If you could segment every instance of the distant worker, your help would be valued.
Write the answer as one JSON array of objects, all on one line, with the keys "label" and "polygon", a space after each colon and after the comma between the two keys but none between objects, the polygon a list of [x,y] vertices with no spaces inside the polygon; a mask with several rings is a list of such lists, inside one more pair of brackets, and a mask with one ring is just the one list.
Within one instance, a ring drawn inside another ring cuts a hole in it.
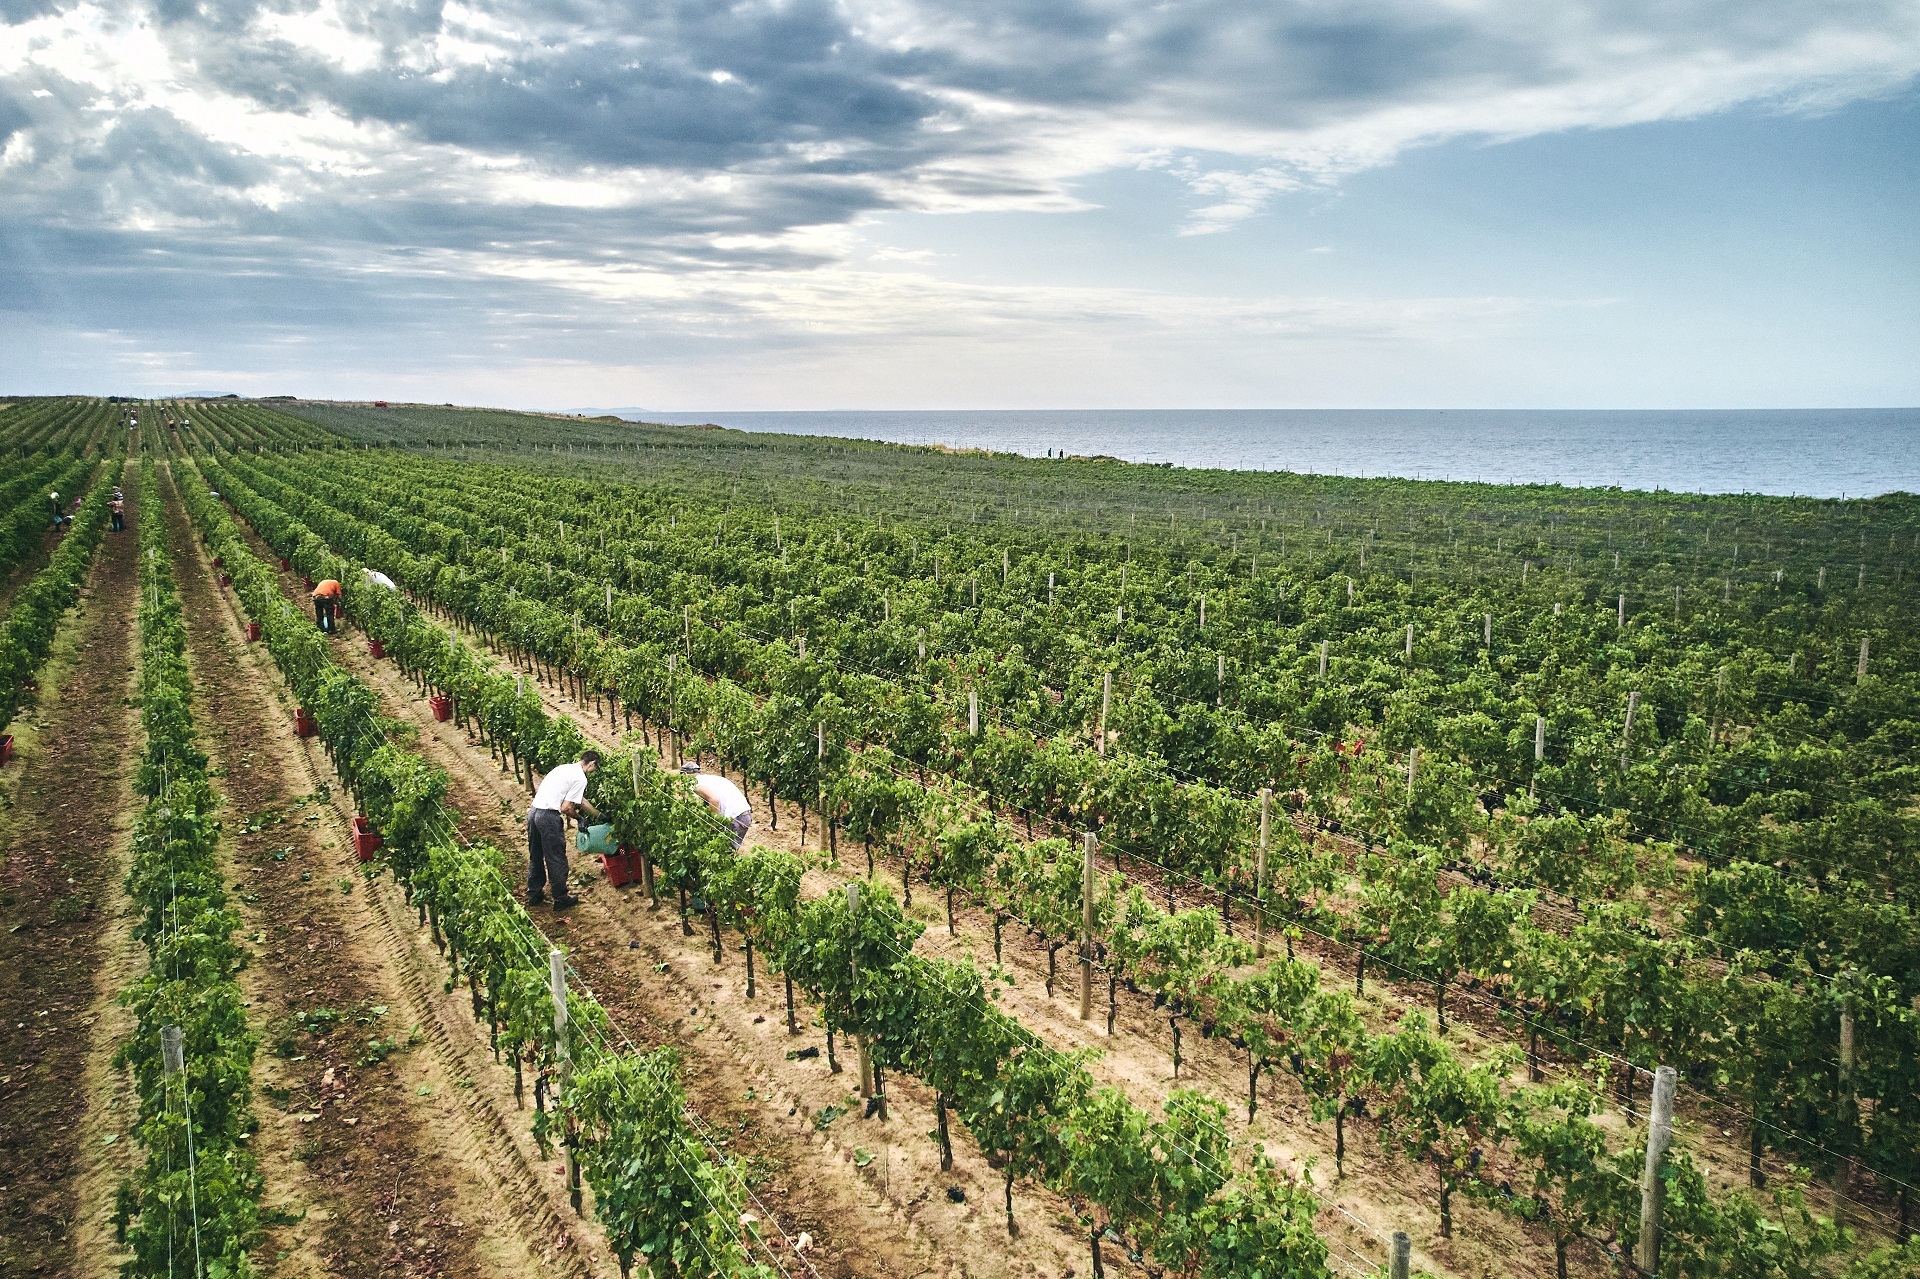
[{"label": "distant worker", "polygon": [[49,493],[49,499],[53,521],[56,527],[60,525],[64,512],[60,496],[56,490]]},{"label": "distant worker", "polygon": [[562,764],[548,773],[537,788],[527,819],[529,870],[526,904],[534,905],[544,901],[544,890],[551,889],[554,910],[565,910],[579,901],[567,889],[568,863],[564,823],[569,816],[577,821],[582,810],[597,814],[599,810],[584,798],[588,777],[597,770],[600,760],[599,752],[587,749],[575,763]]},{"label": "distant worker", "polygon": [[315,586],[312,593],[317,625],[323,633],[333,633],[336,628],[336,621],[342,601],[342,588],[340,582],[334,579],[324,579]]},{"label": "distant worker", "polygon": [[112,531],[123,531],[125,526],[124,519],[125,504],[123,495],[117,489],[110,502],[111,522]]},{"label": "distant worker", "polygon": [[682,775],[692,779],[695,793],[731,827],[733,849],[740,849],[752,824],[752,812],[750,802],[740,788],[722,775],[701,772],[697,764],[689,763],[681,767]]}]

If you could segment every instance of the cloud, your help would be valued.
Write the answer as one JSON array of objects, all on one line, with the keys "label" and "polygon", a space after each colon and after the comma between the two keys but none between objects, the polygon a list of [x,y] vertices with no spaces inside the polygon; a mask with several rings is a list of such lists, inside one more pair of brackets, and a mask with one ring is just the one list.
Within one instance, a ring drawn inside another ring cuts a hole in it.
[{"label": "cloud", "polygon": [[[1490,140],[1698,116],[1746,104],[1812,112],[1902,86],[1920,69],[1920,10],[1900,0],[1593,0],[1589,3],[1233,0],[1162,4],[1100,0],[661,0],[0,0],[0,221],[14,300],[73,297],[68,272],[119,298],[166,290],[170,272],[192,273],[257,310],[385,309],[398,297],[453,299],[501,325],[524,310],[532,327],[572,320],[704,335],[855,333],[892,322],[918,333],[954,323],[996,333],[1041,321],[1148,324],[1172,315],[1204,329],[1219,299],[978,291],[902,270],[862,270],[856,227],[879,212],[1079,209],[1081,180],[1120,167],[1165,169],[1192,193],[1182,234],[1225,232],[1291,192],[1323,189],[1417,147],[1463,137]],[[1296,298],[1230,314],[1264,332],[1315,324],[1336,332],[1507,312],[1478,300],[1337,305]],[[882,248],[873,259],[911,265],[920,254]]]}]

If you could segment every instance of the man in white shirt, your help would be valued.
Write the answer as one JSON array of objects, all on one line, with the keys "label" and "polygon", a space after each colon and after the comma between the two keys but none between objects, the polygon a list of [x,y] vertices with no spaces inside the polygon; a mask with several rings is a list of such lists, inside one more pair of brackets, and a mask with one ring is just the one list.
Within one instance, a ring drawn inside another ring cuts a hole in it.
[{"label": "man in white shirt", "polygon": [[732,844],[736,851],[741,847],[752,822],[752,812],[750,803],[740,788],[722,775],[702,773],[696,764],[683,764],[681,773],[693,781],[695,793],[733,829]]},{"label": "man in white shirt", "polygon": [[554,910],[565,910],[578,902],[567,890],[568,859],[566,849],[565,818],[578,818],[582,810],[598,812],[584,797],[588,776],[596,770],[601,759],[597,751],[587,750],[576,763],[562,764],[547,774],[538,787],[527,818],[529,851],[528,906],[541,903],[544,889],[552,887]]}]

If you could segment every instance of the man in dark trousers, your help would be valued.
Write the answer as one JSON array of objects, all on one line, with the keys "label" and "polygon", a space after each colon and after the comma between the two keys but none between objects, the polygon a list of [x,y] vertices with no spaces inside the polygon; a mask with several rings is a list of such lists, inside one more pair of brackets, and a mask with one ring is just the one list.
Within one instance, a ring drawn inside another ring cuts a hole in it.
[{"label": "man in dark trousers", "polygon": [[322,632],[331,633],[336,629],[336,621],[342,600],[342,585],[335,579],[325,579],[316,585],[312,594],[317,626]]},{"label": "man in dark trousers", "polygon": [[551,888],[555,910],[565,910],[578,902],[568,891],[565,820],[570,817],[577,820],[582,810],[598,812],[584,797],[588,777],[596,770],[601,759],[597,751],[587,750],[576,763],[562,764],[547,774],[538,787],[527,820],[529,851],[528,906],[541,903],[544,889]]}]

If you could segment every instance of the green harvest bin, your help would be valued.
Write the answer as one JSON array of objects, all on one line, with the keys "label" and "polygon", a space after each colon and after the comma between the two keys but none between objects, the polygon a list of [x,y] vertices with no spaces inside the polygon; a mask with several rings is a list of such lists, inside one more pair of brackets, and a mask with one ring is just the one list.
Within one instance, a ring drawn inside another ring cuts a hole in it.
[{"label": "green harvest bin", "polygon": [[615,842],[612,836],[610,824],[598,824],[579,830],[576,835],[576,847],[581,852],[596,855],[613,855],[617,850]]}]

